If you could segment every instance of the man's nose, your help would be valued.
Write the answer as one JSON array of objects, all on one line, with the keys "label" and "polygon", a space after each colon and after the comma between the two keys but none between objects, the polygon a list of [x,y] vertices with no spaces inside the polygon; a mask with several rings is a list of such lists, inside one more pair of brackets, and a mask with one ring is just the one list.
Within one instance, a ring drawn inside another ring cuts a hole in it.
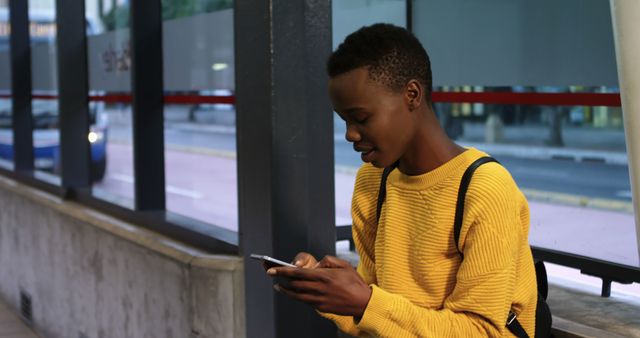
[{"label": "man's nose", "polygon": [[357,142],[361,140],[361,136],[359,132],[356,127],[352,124],[347,123],[346,133],[345,134],[345,138],[347,141],[352,143]]}]

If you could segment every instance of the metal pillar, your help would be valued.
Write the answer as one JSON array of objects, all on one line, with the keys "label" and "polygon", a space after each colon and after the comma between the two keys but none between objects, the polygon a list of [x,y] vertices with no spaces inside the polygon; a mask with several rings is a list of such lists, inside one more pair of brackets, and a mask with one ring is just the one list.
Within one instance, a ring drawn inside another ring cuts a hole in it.
[{"label": "metal pillar", "polygon": [[147,211],[165,210],[165,183],[163,93],[163,64],[161,0],[137,0],[130,2],[130,13],[131,73],[132,87],[133,149],[135,180],[134,185],[136,210]]},{"label": "metal pillar", "polygon": [[90,144],[87,136],[89,131],[88,90],[88,84],[85,6],[84,1],[70,0],[56,0],[57,39],[59,96],[59,117],[61,152],[61,174],[62,186],[66,188],[82,188],[90,186]]},{"label": "metal pillar", "polygon": [[[307,251],[319,257],[335,252],[333,125],[333,113],[328,99],[325,63],[331,51],[331,0],[236,0],[235,5],[234,32],[235,36],[236,91],[240,249],[245,258],[251,253],[268,254],[288,261],[299,251]],[[246,327],[248,337],[335,337],[337,332],[333,324],[317,315],[309,306],[295,302],[273,291],[272,282],[258,263],[247,260],[245,266]]]},{"label": "metal pillar", "polygon": [[15,171],[32,171],[34,167],[33,128],[33,120],[31,103],[32,95],[31,56],[28,11],[28,0],[10,0],[9,5],[11,29],[10,38],[10,44],[12,99],[13,147],[13,158]]},{"label": "metal pillar", "polygon": [[635,213],[636,233],[638,245],[638,254],[640,258],[640,207],[638,207],[640,200],[640,153],[640,1],[634,0],[611,0],[610,2],[616,52],[618,74],[621,94],[623,113],[630,179],[633,195]]}]

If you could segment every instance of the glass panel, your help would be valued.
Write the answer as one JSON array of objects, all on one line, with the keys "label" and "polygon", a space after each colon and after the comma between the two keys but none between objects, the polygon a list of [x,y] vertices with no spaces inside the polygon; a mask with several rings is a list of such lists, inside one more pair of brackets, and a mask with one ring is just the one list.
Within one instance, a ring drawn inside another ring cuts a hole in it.
[{"label": "glass panel", "polygon": [[[334,51],[345,37],[363,26],[381,22],[389,23],[406,28],[406,0],[352,0],[348,1],[332,1],[332,33]],[[362,163],[359,154],[354,151],[352,145],[345,140],[346,125],[334,112],[335,168],[335,193],[336,225],[351,225],[350,209],[356,171]]]},{"label": "glass panel", "polygon": [[[203,2],[198,5],[177,1],[163,1],[164,28],[165,100],[165,149],[167,210],[200,220],[204,222],[236,231],[238,227],[235,106],[227,103],[234,93],[233,14],[230,1],[215,1]],[[181,104],[171,104],[173,96],[183,99]]]},{"label": "glass panel", "polygon": [[[462,146],[479,148],[493,155],[508,169],[528,199],[531,210],[531,223],[530,242],[534,245],[582,255],[628,265],[638,266],[638,254],[636,250],[635,229],[621,108],[616,107],[475,104],[461,103],[435,103],[436,110],[449,135]],[[602,93],[617,91],[617,88],[533,87],[526,88],[526,92],[561,92]],[[524,88],[464,87],[435,87],[439,92],[468,90],[487,93],[520,91]]]},{"label": "glass panel", "polygon": [[89,108],[92,122],[89,137],[91,144],[92,171],[93,187],[92,192],[94,196],[133,209],[134,197],[134,186],[132,136],[132,123],[130,97],[130,74],[129,29],[112,29],[128,27],[128,7],[125,2],[90,0],[85,0],[88,42],[88,63],[90,98]]},{"label": "glass panel", "polygon": [[332,28],[333,48],[335,49],[344,39],[349,34],[364,26],[382,22],[389,23],[406,28],[406,0],[351,0],[347,1],[332,1]]},{"label": "glass panel", "polygon": [[[97,106],[96,110],[97,122],[92,127],[92,133],[96,133],[95,140],[91,145],[93,187],[92,192],[94,196],[130,208],[134,208],[134,182],[133,159],[131,105],[127,103],[117,102],[113,103],[91,102]],[[93,97],[100,98],[109,97],[112,93],[101,92]]]},{"label": "glass panel", "polygon": [[[458,103],[436,103],[436,110],[447,132],[462,145],[476,147],[495,156],[508,168],[528,198],[531,211],[530,241],[533,245],[636,267],[640,266],[634,219],[621,107],[470,104],[461,99]],[[531,93],[563,93],[575,98],[577,93],[599,96],[619,93],[609,3],[598,1],[583,2],[574,0],[562,1],[513,2],[506,6],[504,1],[492,0],[478,3],[461,0],[443,2],[415,1],[413,9],[414,32],[430,53],[433,70],[435,91]],[[557,269],[550,271],[550,278],[555,278]],[[568,19],[564,13],[574,13]],[[492,25],[486,22],[501,22]]]},{"label": "glass panel", "polygon": [[10,168],[13,157],[12,119],[11,82],[11,78],[9,40],[9,34],[10,30],[9,23],[9,18],[8,3],[0,0],[0,165],[6,168]]},{"label": "glass panel", "polygon": [[[60,144],[59,127],[58,90],[56,36],[56,17],[54,0],[43,0],[29,2],[29,12],[32,66],[32,86],[33,90],[32,111],[34,122],[33,140],[34,150],[34,166],[36,170],[59,176],[60,172]],[[51,175],[42,174],[36,177],[46,178]]]},{"label": "glass panel", "polygon": [[425,46],[431,59],[435,83],[442,85],[472,85],[495,86],[525,85],[544,86],[593,85],[618,86],[613,33],[609,2],[597,0],[556,0],[520,1],[489,0],[479,1],[453,0],[448,1],[413,1],[413,32]]}]

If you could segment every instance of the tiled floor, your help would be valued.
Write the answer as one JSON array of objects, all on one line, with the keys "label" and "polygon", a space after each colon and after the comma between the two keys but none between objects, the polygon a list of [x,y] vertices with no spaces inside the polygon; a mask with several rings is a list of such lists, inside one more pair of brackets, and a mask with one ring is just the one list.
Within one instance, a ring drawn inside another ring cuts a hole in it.
[{"label": "tiled floor", "polygon": [[38,338],[38,336],[31,330],[12,312],[6,307],[6,305],[0,302],[0,338]]}]

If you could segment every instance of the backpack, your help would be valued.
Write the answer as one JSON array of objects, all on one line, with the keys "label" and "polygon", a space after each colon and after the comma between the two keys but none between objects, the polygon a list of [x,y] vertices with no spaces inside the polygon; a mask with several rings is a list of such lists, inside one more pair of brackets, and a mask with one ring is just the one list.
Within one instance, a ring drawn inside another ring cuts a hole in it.
[{"label": "backpack", "polygon": [[[534,261],[537,284],[538,296],[537,307],[535,317],[535,338],[547,338],[551,336],[551,330],[552,318],[550,309],[546,301],[548,291],[548,287],[546,269],[543,261]],[[464,209],[465,195],[474,172],[480,165],[491,162],[500,163],[492,157],[482,157],[472,163],[466,170],[461,180],[457,198],[454,226],[454,242],[462,259],[464,259],[463,254],[458,247]],[[530,338],[517,319],[517,314],[510,310],[507,320],[506,326],[512,334],[519,338]],[[386,181],[389,174],[397,165],[397,161],[395,164],[384,169],[382,176],[377,203],[377,221],[379,221],[382,206],[386,196]]]}]

